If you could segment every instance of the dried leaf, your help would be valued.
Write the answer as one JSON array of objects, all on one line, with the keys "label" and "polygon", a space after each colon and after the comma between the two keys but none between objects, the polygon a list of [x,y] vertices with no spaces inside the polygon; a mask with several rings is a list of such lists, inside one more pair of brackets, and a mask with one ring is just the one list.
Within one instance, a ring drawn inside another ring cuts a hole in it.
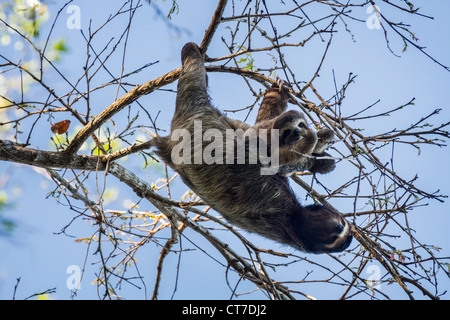
[{"label": "dried leaf", "polygon": [[69,120],[63,120],[65,121],[61,121],[54,124],[51,124],[51,131],[54,133],[62,134],[66,132],[68,129],[70,125],[71,121]]}]

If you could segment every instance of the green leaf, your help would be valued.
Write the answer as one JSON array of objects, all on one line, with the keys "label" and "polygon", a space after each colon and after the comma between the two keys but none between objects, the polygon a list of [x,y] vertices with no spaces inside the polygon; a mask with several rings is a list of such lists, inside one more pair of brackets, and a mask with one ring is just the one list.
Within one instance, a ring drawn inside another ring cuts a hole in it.
[{"label": "green leaf", "polygon": [[68,50],[68,48],[66,44],[66,39],[63,38],[53,43],[52,48],[57,51],[60,52],[67,52]]}]

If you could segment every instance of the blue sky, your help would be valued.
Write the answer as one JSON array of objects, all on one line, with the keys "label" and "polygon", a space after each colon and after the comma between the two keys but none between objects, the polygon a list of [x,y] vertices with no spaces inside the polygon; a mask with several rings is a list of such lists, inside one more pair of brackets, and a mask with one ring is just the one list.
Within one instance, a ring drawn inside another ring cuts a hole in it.
[{"label": "blue sky", "polygon": [[[79,218],[67,231],[72,237],[56,234],[73,219],[74,213],[67,207],[46,196],[53,188],[53,182],[33,168],[0,162],[0,176],[11,176],[6,190],[13,200],[13,208],[4,212],[6,216],[15,220],[18,226],[12,237],[0,240],[0,299],[11,299],[17,278],[21,278],[16,295],[20,299],[56,286],[57,290],[52,297],[58,299],[70,299],[70,291],[67,287],[68,267],[74,265],[82,267],[86,256],[89,257],[78,298],[97,299],[97,288],[92,282],[98,266],[90,264],[99,260],[93,254],[94,248],[87,249],[85,245],[74,240],[93,233],[93,226]],[[346,33],[341,24],[315,85],[321,94],[328,97],[334,94],[333,71],[339,84],[343,84],[351,72],[359,76],[347,92],[342,112],[350,115],[381,99],[375,110],[382,111],[401,105],[416,97],[415,106],[408,111],[381,121],[367,121],[366,132],[383,132],[385,128],[405,128],[438,107],[444,109],[432,122],[436,124],[450,120],[448,104],[450,73],[411,47],[402,54],[402,44],[392,38],[391,46],[401,57],[397,57],[388,51],[382,30],[369,30],[364,24],[348,21],[352,34]],[[199,0],[197,7],[180,0],[180,13],[172,17],[172,23],[183,31],[177,32],[168,28],[150,6],[138,11],[129,40],[125,66],[128,72],[151,62],[160,61],[138,74],[132,81],[143,83],[180,66],[179,53],[184,43],[191,41],[200,42],[217,1]],[[231,293],[225,282],[226,268],[215,263],[207,256],[196,251],[183,253],[175,299],[228,299]],[[418,172],[419,178],[418,185],[431,193],[439,189],[441,194],[450,195],[450,171],[447,166],[448,148],[424,147],[419,156],[416,149],[398,146],[394,169],[409,180]],[[416,17],[408,20],[428,53],[446,65],[450,65],[450,36],[448,32],[448,15],[450,3],[444,0],[427,1],[421,12],[436,18],[432,20]],[[439,256],[450,256],[448,229],[450,224],[448,203],[430,202],[428,206],[415,209],[409,217],[419,239],[443,248]],[[215,105],[222,110],[237,108],[251,104],[253,99],[241,79],[226,74],[211,74],[209,78],[211,96]],[[61,19],[54,32],[54,37],[66,36],[69,50],[60,63],[60,69],[72,79],[79,78],[85,59],[85,44],[78,30],[68,30]],[[326,44],[317,39],[302,50],[286,50],[286,54],[297,76],[307,81],[314,73]],[[159,122],[162,129],[168,129],[173,112],[175,95],[170,92],[158,92],[140,100],[154,116],[160,111]],[[122,1],[74,1],[81,8],[82,28],[86,32],[90,18],[94,26],[101,24],[111,12],[103,7],[117,8]],[[147,298],[151,295],[160,247],[147,245],[140,254],[140,269],[146,280]],[[277,269],[277,279],[290,279],[303,278],[308,271],[317,277],[326,272],[305,261],[298,261],[295,266]],[[172,296],[176,279],[178,256],[170,254],[166,260],[160,297],[165,300]],[[319,299],[336,298],[343,289],[312,284],[301,289]],[[110,26],[93,45],[100,49],[123,28],[123,20]],[[104,95],[93,97],[94,110],[98,112],[108,106],[114,99],[114,89]],[[120,292],[125,298],[145,299],[145,289],[139,282],[140,289],[125,285]],[[225,49],[219,37],[228,31],[222,28],[213,41],[208,54],[212,57],[224,54]],[[256,236],[245,234],[261,247],[292,252],[292,250]],[[206,252],[214,249],[191,231],[181,241],[184,247],[190,247],[190,241],[199,243]],[[348,169],[344,164],[340,170],[328,175],[326,182],[333,186],[339,186]],[[48,147],[51,131],[44,127],[34,143],[42,147]],[[159,174],[154,168],[144,172],[140,169],[141,163],[130,163],[128,167],[152,179]],[[108,65],[116,74],[120,74],[121,54],[111,59]],[[122,188],[113,206],[133,196],[132,191]],[[334,262],[327,256],[306,256],[312,260],[331,266]],[[342,212],[352,211],[352,202],[335,201]],[[391,297],[401,299],[407,298],[400,289],[388,288]],[[239,287],[240,291],[253,290],[253,284],[242,283]],[[449,278],[441,277],[442,288],[449,288]],[[301,201],[308,203],[303,190],[297,189]],[[259,292],[243,298],[265,298]],[[230,272],[229,283],[236,283],[238,278]],[[169,8],[160,1],[156,1],[163,11]],[[51,21],[57,9],[50,5]],[[383,160],[389,161],[391,154],[382,154]],[[181,186],[176,191],[179,196],[186,190]],[[263,64],[268,61],[268,57],[258,57]],[[234,118],[245,117],[244,113],[235,113]],[[362,8],[359,16],[364,17],[366,8]],[[308,98],[314,100],[312,93],[307,91]],[[11,52],[13,47],[5,47],[6,52]],[[231,243],[236,240],[223,235]],[[149,209],[145,203],[142,210]]]}]

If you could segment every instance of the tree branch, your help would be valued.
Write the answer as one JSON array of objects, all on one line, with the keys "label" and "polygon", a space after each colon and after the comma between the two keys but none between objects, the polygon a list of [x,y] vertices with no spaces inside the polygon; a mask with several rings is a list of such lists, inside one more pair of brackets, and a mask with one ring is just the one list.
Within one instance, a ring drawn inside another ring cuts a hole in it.
[{"label": "tree branch", "polygon": [[82,129],[77,134],[67,147],[62,153],[62,157],[69,158],[76,153],[81,146],[93,132],[114,115],[133,102],[142,96],[150,93],[159,88],[167,85],[173,82],[178,78],[182,68],[178,68],[164,75],[153,80],[151,80],[142,85],[138,85],[132,90],[127,93],[105,109]]},{"label": "tree branch", "polygon": [[219,2],[215,11],[212,17],[211,23],[206,31],[202,41],[200,45],[200,50],[201,48],[202,52],[206,53],[208,48],[215,33],[219,24],[220,24],[222,17],[224,11],[227,4],[228,0],[219,0]]}]

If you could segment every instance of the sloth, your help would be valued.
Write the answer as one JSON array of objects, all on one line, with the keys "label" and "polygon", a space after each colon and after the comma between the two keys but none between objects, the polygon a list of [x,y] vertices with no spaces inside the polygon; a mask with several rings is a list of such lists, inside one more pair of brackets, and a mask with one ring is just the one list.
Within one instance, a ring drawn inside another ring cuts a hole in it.
[{"label": "sloth", "polygon": [[[334,168],[334,161],[330,160],[324,164],[314,154],[322,155],[327,143],[333,139],[329,132],[316,133],[308,128],[303,113],[286,111],[287,93],[280,87],[268,89],[263,100],[254,126],[229,118],[212,106],[207,87],[207,77],[202,53],[196,43],[187,43],[181,51],[182,70],[178,81],[175,111],[171,124],[171,135],[164,137],[159,136],[155,138],[156,154],[179,174],[186,185],[230,223],[247,231],[309,253],[327,253],[343,251],[348,247],[352,239],[352,233],[349,223],[337,213],[322,205],[315,205],[302,206],[290,186],[286,175],[277,171],[272,174],[262,174],[261,169],[265,166],[259,158],[255,163],[239,162],[236,136],[230,148],[227,132],[239,130],[247,132],[251,129],[259,133],[264,129],[271,133],[257,137],[259,142],[263,141],[268,147],[278,143],[279,167],[287,172],[289,168],[322,172],[328,172]],[[210,155],[215,159],[224,158],[231,149],[235,161],[231,163],[218,161],[210,162],[200,156]],[[248,138],[243,143],[246,156],[256,152]],[[211,148],[213,138],[216,148]],[[226,148],[218,147],[227,142]],[[320,138],[325,141],[321,145]],[[187,135],[179,134],[186,131]]]},{"label": "sloth", "polygon": [[[318,173],[325,174],[335,169],[335,161],[324,151],[328,146],[332,144],[334,137],[333,131],[329,129],[323,129],[316,132],[308,128],[304,114],[294,110],[283,112],[287,106],[287,100],[281,98],[281,87],[274,92],[270,89],[266,93],[259,111],[258,117],[254,126],[250,126],[238,120],[232,120],[231,124],[234,129],[245,129],[245,136],[252,136],[246,133],[253,131],[258,138],[263,138],[265,145],[271,145],[271,133],[274,129],[279,131],[278,140],[279,149],[275,151],[279,153],[278,160],[278,173],[287,176],[295,172],[308,170],[314,173]],[[268,109],[272,107],[268,113],[264,113],[264,109]],[[261,136],[260,131],[263,130],[267,133]]]},{"label": "sloth", "polygon": [[[263,125],[267,127],[269,122],[282,115],[291,115],[296,118],[296,124],[293,120],[293,125],[278,125],[279,128],[284,126],[284,131],[281,131],[281,138],[286,136],[291,137],[291,134],[297,135],[300,134],[303,138],[292,147],[286,148],[280,152],[280,163],[279,174],[288,176],[294,172],[309,170],[310,172],[323,174],[330,172],[335,169],[335,162],[325,150],[333,143],[334,137],[333,131],[329,129],[322,129],[317,132],[309,130],[304,115],[296,111],[283,112],[287,109],[288,92],[283,89],[284,82],[279,82],[266,92],[258,113],[254,127],[258,128]],[[281,140],[279,144],[284,144]]]}]

